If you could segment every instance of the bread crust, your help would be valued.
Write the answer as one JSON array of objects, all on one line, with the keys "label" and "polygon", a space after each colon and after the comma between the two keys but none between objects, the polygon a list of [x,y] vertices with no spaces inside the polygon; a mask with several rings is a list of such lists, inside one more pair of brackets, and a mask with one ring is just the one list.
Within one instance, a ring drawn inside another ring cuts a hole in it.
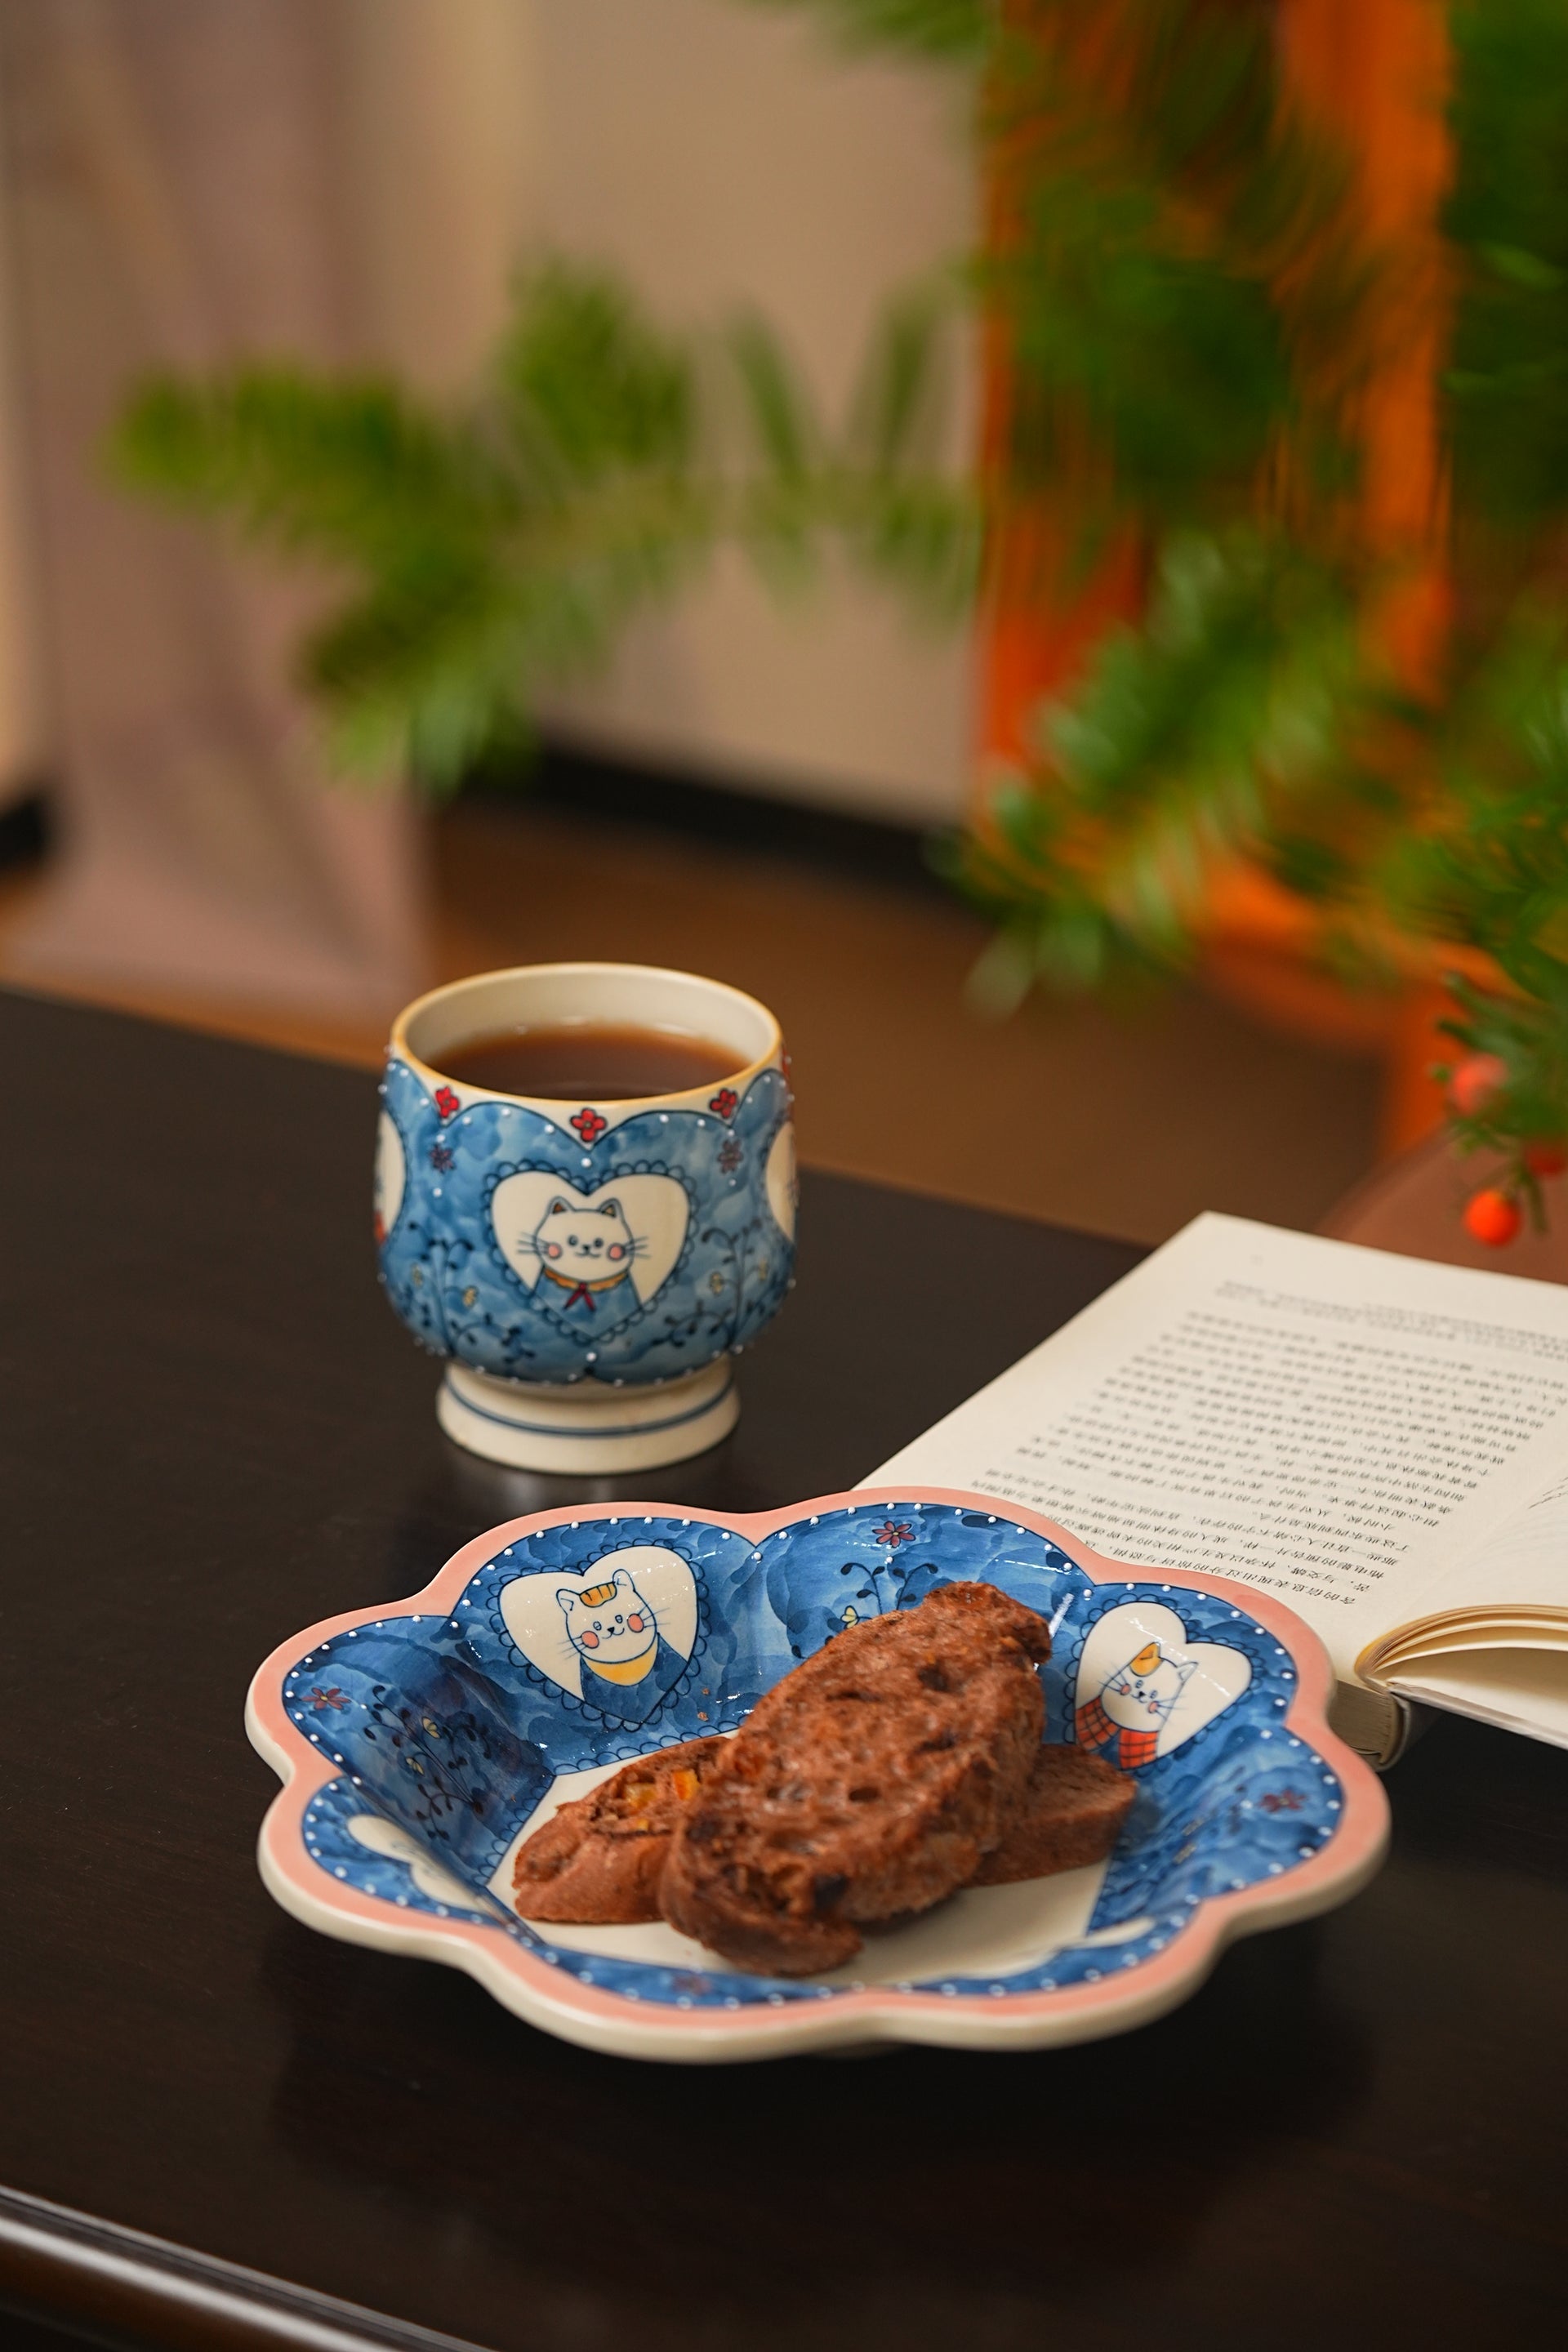
[{"label": "bread crust", "polygon": [[638,1759],[582,1799],[564,1805],[520,1847],[513,1865],[514,1906],[524,1917],[563,1924],[637,1924],[658,1919],[658,1885],[677,1819],[693,1800],[724,1740],[710,1735]]},{"label": "bread crust", "polygon": [[977,1886],[1016,1883],[1101,1862],[1110,1854],[1137,1792],[1133,1780],[1115,1770],[1102,1757],[1074,1745],[1042,1745],[1020,1801],[998,1844],[982,1861],[971,1883]]},{"label": "bread crust", "polygon": [[1036,1665],[1050,1654],[1044,1619],[988,1584],[942,1587],[914,1609],[868,1620],[838,1635],[768,1692],[710,1769],[672,1834],[658,1897],[668,1923],[744,1970],[807,1975],[840,1965],[860,1948],[862,1927],[924,1910],[969,1881],[1017,1812],[1041,1738],[1045,1705]]}]

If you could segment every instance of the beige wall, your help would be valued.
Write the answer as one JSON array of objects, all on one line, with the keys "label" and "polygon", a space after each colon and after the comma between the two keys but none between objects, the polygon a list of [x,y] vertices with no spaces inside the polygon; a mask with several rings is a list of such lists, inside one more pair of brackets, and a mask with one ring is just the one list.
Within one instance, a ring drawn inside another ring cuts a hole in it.
[{"label": "beige wall", "polygon": [[[776,321],[829,407],[843,403],[870,322],[888,290],[964,247],[974,199],[963,138],[963,88],[923,70],[845,56],[812,21],[729,0],[530,0],[539,230],[549,242],[618,263],[668,317],[698,320],[751,302]],[[958,813],[969,766],[969,667],[962,635],[939,635],[908,622],[886,596],[846,580],[816,604],[784,614],[739,563],[726,564],[672,614],[637,628],[608,679],[557,701],[557,715],[595,740],[799,794],[921,822]]]},{"label": "beige wall", "polygon": [[[667,319],[701,323],[752,303],[779,325],[830,414],[842,407],[870,325],[886,293],[964,246],[973,213],[961,86],[924,71],[847,57],[811,22],[734,0],[347,0],[352,44],[345,123],[367,275],[365,310],[388,356],[432,390],[457,387],[471,373],[499,318],[512,261],[552,247],[616,265]],[[911,625],[891,598],[846,578],[801,605],[782,609],[739,561],[724,562],[675,610],[632,630],[609,676],[552,699],[554,724],[594,745],[779,791],[924,822],[958,813],[969,762],[968,657],[963,636]],[[955,459],[968,442],[963,387],[954,419]]]},{"label": "beige wall", "polygon": [[407,376],[433,394],[457,392],[471,380],[504,316],[508,284],[519,249],[536,238],[543,193],[532,0],[342,0],[344,37],[342,122],[365,318],[377,346]]}]

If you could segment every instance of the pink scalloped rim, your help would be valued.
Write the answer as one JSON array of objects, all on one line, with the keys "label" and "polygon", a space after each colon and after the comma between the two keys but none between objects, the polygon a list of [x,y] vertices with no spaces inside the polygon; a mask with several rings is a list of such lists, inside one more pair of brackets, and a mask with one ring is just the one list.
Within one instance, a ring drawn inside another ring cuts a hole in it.
[{"label": "pink scalloped rim", "polygon": [[[1342,1816],[1327,1845],[1280,1877],[1205,1900],[1166,1946],[1129,1974],[1063,1989],[981,1998],[879,1988],[837,1992],[818,2007],[797,2001],[781,2010],[700,2012],[659,2010],[567,1977],[510,1939],[467,1921],[411,1913],[324,1877],[307,1854],[302,1821],[309,1803],[339,1769],[289,1719],[281,1697],[286,1670],[325,1640],[392,1616],[446,1617],[471,1578],[510,1541],[601,1513],[579,1504],[517,1518],[480,1534],[456,1552],[428,1586],[405,1601],[328,1617],[279,1643],[255,1674],[247,1700],[246,1727],[254,1746],[285,1782],[260,1828],[258,1862],[268,1890],[292,1916],[331,1937],[461,1967],[515,2014],[561,2037],[611,2054],[687,2063],[733,2061],[899,2042],[1001,2050],[1060,2045],[1125,2032],[1159,2017],[1195,1991],[1232,1939],[1309,1917],[1348,1900],[1374,1875],[1386,1852],[1390,1812],[1377,1775],[1330,1729],[1326,1710],[1334,1686],[1329,1659],[1315,1633],[1294,1612],[1256,1589],[1230,1579],[1117,1563],[1091,1551],[1058,1524],[1009,1502],[1005,1516],[1061,1547],[1092,1582],[1136,1580],[1205,1591],[1247,1612],[1290,1653],[1299,1682],[1283,1726],[1314,1748],[1342,1783]],[[733,1516],[681,1506],[681,1517],[729,1529],[753,1542],[808,1514],[898,1502],[991,1507],[995,1499],[953,1490],[904,1486],[853,1489],[765,1514]],[[670,1507],[620,1501],[604,1507],[603,1516]]]}]

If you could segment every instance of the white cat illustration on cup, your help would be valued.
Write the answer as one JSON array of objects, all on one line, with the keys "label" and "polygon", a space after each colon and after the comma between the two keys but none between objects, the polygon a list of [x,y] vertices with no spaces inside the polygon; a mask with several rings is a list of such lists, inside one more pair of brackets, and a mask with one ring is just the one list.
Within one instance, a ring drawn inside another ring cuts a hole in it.
[{"label": "white cat illustration on cup", "polygon": [[631,1230],[617,1197],[584,1208],[555,1194],[531,1236],[542,1278],[564,1295],[554,1302],[563,1311],[578,1310],[590,1317],[598,1314],[601,1300],[627,1281],[641,1244]]},{"label": "white cat illustration on cup", "polygon": [[499,1181],[489,1201],[489,1218],[495,1240],[510,1269],[572,1343],[596,1349],[611,1334],[637,1316],[673,1274],[689,1237],[690,1200],[680,1180],[650,1171],[617,1171],[595,1189],[580,1190],[553,1171],[534,1168],[517,1171]]}]

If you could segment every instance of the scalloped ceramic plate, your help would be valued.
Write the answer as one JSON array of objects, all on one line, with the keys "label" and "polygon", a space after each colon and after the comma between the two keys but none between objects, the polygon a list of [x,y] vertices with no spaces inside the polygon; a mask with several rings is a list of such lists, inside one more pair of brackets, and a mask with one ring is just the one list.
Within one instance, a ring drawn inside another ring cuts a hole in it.
[{"label": "scalloped ceramic plate", "polygon": [[[474,1539],[408,1602],[331,1618],[281,1644],[254,1677],[246,1716],[252,1741],[285,1780],[260,1832],[259,1868],[283,1907],[325,1934],[461,1967],[531,2023],[601,2051],[646,2058],[714,2062],[905,2041],[999,2049],[1064,2043],[1123,2031],[1161,2014],[1196,1989],[1230,1937],[1297,1920],[1346,1900],[1374,1873],[1387,1841],[1387,1803],[1377,1779],[1327,1727],[1330,1667],[1315,1635],[1271,1598],[1221,1579],[1117,1567],[1026,1510],[931,1489],[862,1490],[746,1519],[627,1506],[565,1509],[519,1519]],[[1055,1649],[1044,1669],[1048,1739],[1080,1738],[1133,1774],[1140,1793],[1109,1863],[1018,1885],[966,1891],[900,1929],[871,1936],[854,1963],[820,1979],[744,1976],[665,1927],[537,1927],[511,1914],[507,1898],[516,1846],[553,1810],[638,1754],[742,1723],[762,1692],[843,1627],[967,1579],[993,1581],[1051,1622]]]}]

